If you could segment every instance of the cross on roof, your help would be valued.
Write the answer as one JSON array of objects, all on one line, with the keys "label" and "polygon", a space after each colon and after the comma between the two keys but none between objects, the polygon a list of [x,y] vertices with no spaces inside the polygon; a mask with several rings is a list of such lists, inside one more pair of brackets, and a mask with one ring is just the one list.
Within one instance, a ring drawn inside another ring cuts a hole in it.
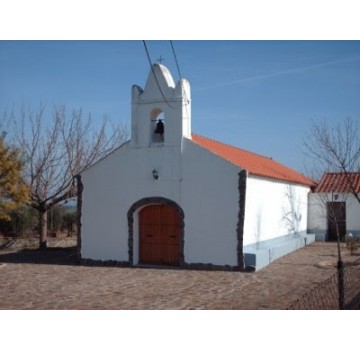
[{"label": "cross on roof", "polygon": [[159,59],[156,61],[159,62],[161,64],[165,59],[160,55]]}]

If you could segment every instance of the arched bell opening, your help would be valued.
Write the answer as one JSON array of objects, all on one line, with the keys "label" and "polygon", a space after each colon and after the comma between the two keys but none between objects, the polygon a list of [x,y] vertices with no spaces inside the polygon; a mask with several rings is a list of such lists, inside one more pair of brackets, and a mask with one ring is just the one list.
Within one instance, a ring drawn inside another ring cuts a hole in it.
[{"label": "arched bell opening", "polygon": [[151,115],[151,139],[153,143],[160,143],[164,142],[165,138],[165,116],[164,112],[160,109],[156,108],[152,110]]}]

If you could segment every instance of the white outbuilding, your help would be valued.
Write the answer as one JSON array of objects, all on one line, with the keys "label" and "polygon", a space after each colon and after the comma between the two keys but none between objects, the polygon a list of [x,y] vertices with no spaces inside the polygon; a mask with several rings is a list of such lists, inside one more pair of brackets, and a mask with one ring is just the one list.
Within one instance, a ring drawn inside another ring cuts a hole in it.
[{"label": "white outbuilding", "polygon": [[346,234],[351,234],[360,238],[360,204],[357,198],[360,198],[360,172],[343,173],[335,172],[330,172],[323,175],[314,192],[309,195],[309,205],[308,228],[309,232],[316,234],[316,241],[336,241],[339,233],[339,239],[343,241]]},{"label": "white outbuilding", "polygon": [[197,268],[221,268],[241,270],[248,266],[259,269],[279,257],[314,241],[314,235],[307,235],[307,219],[308,195],[314,183],[307,177],[269,158],[192,133],[191,128],[191,95],[189,82],[183,78],[175,84],[168,69],[160,64],[153,64],[144,89],[137,86],[132,87],[131,139],[109,155],[78,176],[82,190],[80,194],[81,212],[81,258],[99,261],[113,261],[130,266],[155,266],[164,265]]}]

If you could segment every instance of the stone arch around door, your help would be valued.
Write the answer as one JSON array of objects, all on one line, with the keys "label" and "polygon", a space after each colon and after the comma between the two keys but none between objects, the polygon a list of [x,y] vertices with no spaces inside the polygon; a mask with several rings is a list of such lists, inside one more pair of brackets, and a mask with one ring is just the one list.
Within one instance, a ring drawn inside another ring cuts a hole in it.
[{"label": "stone arch around door", "polygon": [[148,206],[158,205],[162,205],[171,207],[177,214],[179,218],[179,232],[180,238],[179,261],[179,266],[184,265],[184,213],[180,206],[175,202],[166,198],[160,197],[148,197],[140,200],[134,203],[130,208],[127,214],[128,222],[128,247],[129,261],[129,265],[132,266],[134,262],[134,248],[138,248],[134,246],[134,214],[139,211]]}]

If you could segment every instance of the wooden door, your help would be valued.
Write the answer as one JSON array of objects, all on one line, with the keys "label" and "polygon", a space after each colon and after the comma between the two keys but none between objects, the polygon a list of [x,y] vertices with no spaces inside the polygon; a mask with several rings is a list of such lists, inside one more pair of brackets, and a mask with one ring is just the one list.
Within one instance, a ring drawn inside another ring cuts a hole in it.
[{"label": "wooden door", "polygon": [[340,241],[345,237],[346,231],[346,202],[327,202],[327,210],[328,232],[328,239],[331,241],[337,241],[337,228],[339,231]]},{"label": "wooden door", "polygon": [[142,209],[139,213],[139,263],[142,264],[167,265],[180,265],[180,218],[178,212],[174,207],[167,205],[151,205]]}]

